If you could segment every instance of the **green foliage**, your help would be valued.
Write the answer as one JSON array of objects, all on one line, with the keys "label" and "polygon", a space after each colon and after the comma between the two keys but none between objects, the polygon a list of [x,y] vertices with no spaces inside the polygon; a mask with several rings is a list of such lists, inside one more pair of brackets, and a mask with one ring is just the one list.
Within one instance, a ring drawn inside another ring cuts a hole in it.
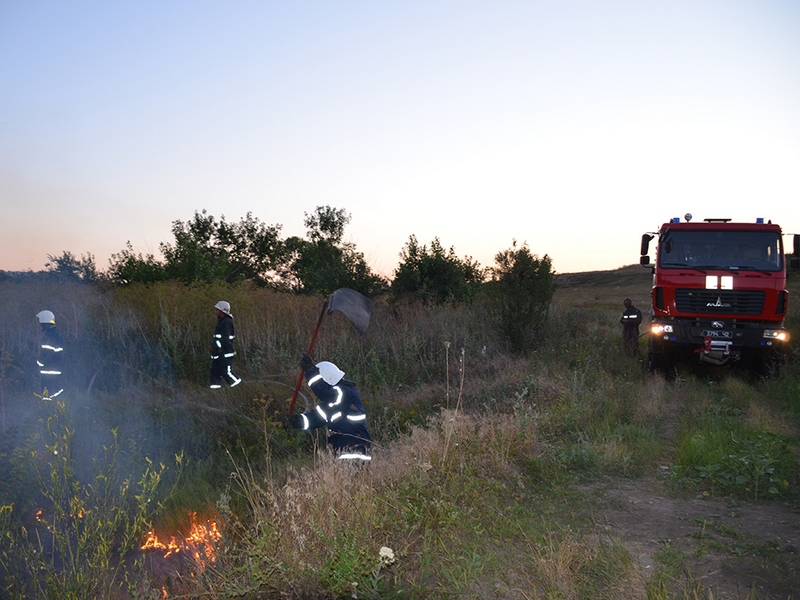
[{"label": "green foliage", "polygon": [[556,288],[556,279],[551,260],[547,255],[540,259],[531,253],[526,243],[518,248],[515,241],[511,248],[501,251],[495,257],[496,266],[490,269],[491,281],[486,285],[489,311],[502,336],[506,339],[514,352],[524,352],[534,347],[546,319]]},{"label": "green foliage", "polygon": [[328,206],[318,206],[312,214],[305,213],[304,223],[307,229],[307,235],[310,241],[314,242],[325,241],[335,246],[341,243],[346,226],[351,222],[352,217],[343,209],[338,209]]},{"label": "green foliage", "polygon": [[369,297],[375,296],[385,291],[386,283],[381,277],[373,273],[367,264],[363,254],[356,251],[355,244],[342,242],[344,230],[352,218],[342,209],[335,209],[329,206],[320,206],[311,214],[305,213],[306,239],[291,237],[286,240],[286,258],[282,273],[284,280],[294,292],[311,295],[328,295],[337,289],[344,287],[353,289]]},{"label": "green foliage", "polygon": [[47,432],[41,448],[29,456],[36,463],[42,504],[32,523],[26,524],[14,514],[13,505],[5,505],[0,512],[0,538],[3,542],[0,557],[7,592],[14,597],[39,597],[80,600],[111,597],[124,585],[128,568],[141,569],[141,563],[135,560],[130,567],[125,561],[127,554],[137,546],[150,525],[149,520],[157,507],[156,494],[166,467],[155,468],[148,459],[137,481],[121,471],[120,443],[114,430],[111,444],[103,447],[103,457],[95,462],[96,469],[89,481],[81,481],[76,473],[75,450],[75,432],[64,404],[57,402],[47,420]]},{"label": "green foliage", "polygon": [[687,431],[678,445],[677,463],[673,470],[675,479],[685,484],[696,485],[712,494],[727,494],[759,501],[770,496],[778,496],[790,492],[790,480],[797,484],[798,466],[791,449],[791,438],[767,432],[759,432],[743,426],[740,422],[722,418],[712,419],[706,416],[704,425]]},{"label": "green foliage", "polygon": [[371,297],[384,292],[387,283],[370,269],[362,253],[357,252],[354,244],[342,242],[342,238],[350,217],[344,210],[319,206],[313,214],[306,214],[307,239],[296,237],[281,239],[281,225],[266,225],[249,213],[237,223],[226,221],[224,215],[218,219],[206,211],[196,212],[193,219],[186,222],[177,219],[172,225],[173,243],[162,242],[159,246],[165,261],[159,261],[151,254],[143,255],[134,251],[129,241],[125,250],[111,256],[107,278],[116,284],[151,283],[172,280],[188,284],[222,281],[228,283],[248,281],[257,285],[311,295],[326,295],[341,287],[349,287]]},{"label": "green foliage", "polygon": [[369,576],[375,567],[358,540],[353,538],[341,531],[333,540],[328,541],[329,546],[337,548],[337,552],[329,556],[323,565],[320,575],[322,587],[336,597],[345,597],[349,595],[358,595],[359,590],[363,593],[368,589],[366,585],[369,581]]},{"label": "green foliage", "polygon": [[70,252],[64,251],[61,256],[57,256],[47,255],[48,261],[45,265],[48,272],[56,274],[62,278],[67,280],[87,282],[96,282],[98,278],[94,255],[90,253],[83,255],[78,259]]},{"label": "green foliage", "polygon": [[112,254],[109,260],[109,265],[106,275],[107,279],[113,283],[120,285],[135,283],[150,283],[164,281],[168,278],[164,264],[156,260],[153,254],[144,255],[135,252],[129,240],[125,248],[118,253]]},{"label": "green foliage", "polygon": [[391,294],[395,300],[404,299],[420,300],[425,303],[442,304],[448,302],[466,302],[472,299],[478,291],[484,278],[484,273],[479,264],[468,257],[461,259],[457,257],[453,248],[445,251],[438,238],[434,239],[429,248],[425,245],[420,247],[415,235],[411,235],[401,253],[401,261],[394,273],[394,279],[391,285]]},{"label": "green foliage", "polygon": [[185,223],[180,220],[173,221],[172,232],[175,240],[173,244],[161,243],[160,248],[165,258],[165,268],[168,278],[188,283],[200,281],[208,282],[220,279],[230,283],[241,280],[249,279],[259,284],[266,285],[274,282],[274,275],[280,264],[283,251],[283,243],[280,238],[281,225],[267,226],[249,213],[238,223],[228,223],[223,215],[218,221],[203,209],[202,213],[195,212],[194,219]]},{"label": "green foliage", "polygon": [[6,430],[0,438],[0,505],[6,505],[13,506],[18,513],[25,514],[32,506],[34,499],[30,493],[31,482],[35,479],[35,470],[29,459],[37,438],[31,435],[27,439],[15,442],[15,432]]}]

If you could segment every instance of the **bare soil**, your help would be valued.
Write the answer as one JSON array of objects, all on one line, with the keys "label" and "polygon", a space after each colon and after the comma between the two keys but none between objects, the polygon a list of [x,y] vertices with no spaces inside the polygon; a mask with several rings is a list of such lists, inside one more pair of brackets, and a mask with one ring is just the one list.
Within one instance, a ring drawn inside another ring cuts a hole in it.
[{"label": "bare soil", "polygon": [[705,590],[710,590],[713,599],[781,599],[800,598],[800,513],[797,509],[770,502],[749,503],[704,497],[681,497],[670,490],[667,482],[657,476],[641,480],[603,481],[596,490],[600,499],[597,515],[597,531],[623,542],[635,558],[645,579],[672,556],[678,565],[672,576],[674,585],[699,584]]}]

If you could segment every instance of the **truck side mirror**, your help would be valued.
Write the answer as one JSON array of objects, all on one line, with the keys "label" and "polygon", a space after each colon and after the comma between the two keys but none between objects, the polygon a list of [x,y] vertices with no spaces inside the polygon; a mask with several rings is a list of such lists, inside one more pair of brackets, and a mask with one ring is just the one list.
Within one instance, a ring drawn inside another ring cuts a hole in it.
[{"label": "truck side mirror", "polygon": [[[640,254],[644,256],[649,253],[649,243],[653,238],[655,236],[648,234],[643,234],[641,241],[641,249]],[[799,243],[797,238],[800,236],[795,236],[795,247]]]},{"label": "truck side mirror", "polygon": [[649,266],[650,262],[650,258],[648,255],[644,255],[640,257],[640,264],[643,266]]},{"label": "truck side mirror", "polygon": [[795,234],[793,237],[793,253],[796,257],[800,257],[800,234]]}]

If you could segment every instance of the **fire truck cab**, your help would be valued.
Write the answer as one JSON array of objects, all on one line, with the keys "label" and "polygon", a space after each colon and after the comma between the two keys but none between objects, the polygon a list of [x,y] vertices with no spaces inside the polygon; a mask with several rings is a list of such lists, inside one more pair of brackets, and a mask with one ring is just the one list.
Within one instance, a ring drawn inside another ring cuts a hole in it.
[{"label": "fire truck cab", "polygon": [[[669,371],[677,361],[716,365],[739,364],[764,374],[776,371],[782,358],[783,346],[789,339],[789,332],[783,327],[789,300],[786,285],[787,268],[781,227],[759,218],[753,223],[733,222],[729,219],[708,219],[694,223],[690,213],[682,219],[675,218],[663,224],[657,232],[645,233],[642,237],[640,264],[653,268],[653,280],[648,352],[648,365],[651,371]],[[650,262],[649,243],[657,237],[654,264]],[[794,251],[797,258],[800,235],[794,235]]]}]

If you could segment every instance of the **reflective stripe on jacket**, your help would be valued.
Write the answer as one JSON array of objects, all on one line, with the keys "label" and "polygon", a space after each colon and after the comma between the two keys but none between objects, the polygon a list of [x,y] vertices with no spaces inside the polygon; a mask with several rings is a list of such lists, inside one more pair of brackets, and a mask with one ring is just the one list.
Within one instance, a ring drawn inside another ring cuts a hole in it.
[{"label": "reflective stripe on jacket", "polygon": [[[305,377],[310,388],[320,401],[316,407],[302,414],[303,429],[308,430],[327,426],[329,433],[329,441],[335,450],[358,449],[366,452],[371,446],[371,440],[367,425],[367,418],[363,403],[354,382],[343,379],[333,387],[323,380],[316,367],[306,372]],[[364,454],[354,453],[360,458],[369,459]]]},{"label": "reflective stripe on jacket", "polygon": [[57,328],[53,325],[44,332],[40,348],[40,355],[37,363],[41,375],[61,375],[61,369],[63,350],[63,344],[61,335]]},{"label": "reflective stripe on jacket", "polygon": [[211,347],[212,348],[211,355],[212,359],[218,359],[219,357],[232,358],[235,354],[233,342],[235,338],[233,320],[231,316],[225,315],[223,318],[219,319],[215,328],[214,334]]}]

